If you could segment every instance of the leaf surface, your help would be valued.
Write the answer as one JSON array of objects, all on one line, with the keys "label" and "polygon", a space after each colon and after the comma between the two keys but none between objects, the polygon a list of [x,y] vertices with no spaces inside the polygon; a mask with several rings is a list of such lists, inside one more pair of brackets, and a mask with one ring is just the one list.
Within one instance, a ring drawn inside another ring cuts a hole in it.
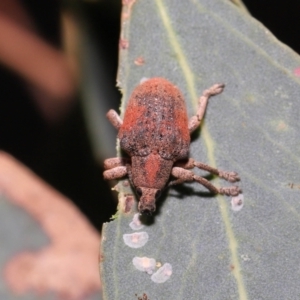
[{"label": "leaf surface", "polygon": [[[163,0],[142,0],[134,2],[130,1],[123,9],[123,25],[121,37],[124,47],[120,51],[120,61],[118,82],[123,92],[122,116],[131,92],[142,78],[163,77],[177,85],[184,94],[190,117],[195,113],[198,99],[203,90],[218,82],[226,83],[226,87],[223,93],[211,99],[201,130],[194,135],[190,150],[190,157],[224,170],[234,170],[240,174],[245,206],[239,211],[232,211],[229,197],[211,197],[205,193],[205,189],[196,183],[186,184],[179,188],[171,189],[164,196],[153,222],[142,229],[148,233],[149,239],[145,246],[135,249],[128,247],[123,240],[123,234],[135,232],[128,226],[134,216],[120,211],[116,220],[104,226],[103,233],[101,274],[104,288],[104,299],[134,299],[146,292],[149,299],[295,299],[300,293],[298,281],[300,260],[298,252],[300,245],[299,233],[300,229],[300,147],[299,138],[300,100],[300,82],[297,76],[300,60],[296,54],[280,42],[263,26],[229,2],[221,0],[191,0],[187,1]],[[172,265],[172,275],[165,283],[155,283],[150,279],[150,275],[135,268],[131,259],[144,256]],[[211,181],[218,186],[227,186],[226,182],[215,178]],[[127,192],[121,189],[121,198]],[[143,58],[144,64],[136,65]]]}]

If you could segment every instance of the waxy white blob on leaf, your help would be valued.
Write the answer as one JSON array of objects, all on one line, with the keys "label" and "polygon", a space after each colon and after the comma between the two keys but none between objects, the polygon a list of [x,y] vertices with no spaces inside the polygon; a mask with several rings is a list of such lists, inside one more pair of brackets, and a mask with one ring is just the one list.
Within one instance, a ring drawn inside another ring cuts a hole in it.
[{"label": "waxy white blob on leaf", "polygon": [[132,248],[139,248],[144,246],[147,242],[149,238],[149,236],[147,232],[137,232],[135,233],[129,234],[125,234],[123,235],[123,239],[126,245]]},{"label": "waxy white blob on leaf", "polygon": [[231,202],[231,207],[233,211],[239,211],[243,208],[244,202],[244,198],[243,194],[240,194],[234,197],[232,197]]},{"label": "waxy white blob on leaf", "polygon": [[134,257],[132,261],[134,266],[140,271],[141,271],[145,272],[149,274],[153,274],[154,269],[155,271],[156,264],[156,260],[152,258],[144,257]]},{"label": "waxy white blob on leaf", "polygon": [[157,270],[151,277],[151,280],[156,283],[163,283],[169,279],[172,274],[172,265],[169,263],[165,263],[162,267]]},{"label": "waxy white blob on leaf", "polygon": [[141,222],[139,218],[140,214],[138,213],[136,213],[133,218],[132,222],[128,225],[134,230],[139,230],[143,228],[144,226]]}]

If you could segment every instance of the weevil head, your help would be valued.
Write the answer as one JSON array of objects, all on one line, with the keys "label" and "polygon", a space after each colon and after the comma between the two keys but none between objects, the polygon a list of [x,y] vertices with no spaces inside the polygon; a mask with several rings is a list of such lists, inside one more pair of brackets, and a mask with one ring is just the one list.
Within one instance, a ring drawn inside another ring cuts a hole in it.
[{"label": "weevil head", "polygon": [[156,209],[156,205],[155,203],[156,201],[159,197],[161,193],[161,190],[153,188],[137,187],[136,191],[140,198],[138,206],[138,209],[141,214],[151,215]]}]

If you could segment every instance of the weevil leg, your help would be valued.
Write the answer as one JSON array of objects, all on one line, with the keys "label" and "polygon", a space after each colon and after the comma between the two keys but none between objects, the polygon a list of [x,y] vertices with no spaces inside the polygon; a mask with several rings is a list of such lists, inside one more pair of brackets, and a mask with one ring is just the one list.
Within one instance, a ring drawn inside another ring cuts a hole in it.
[{"label": "weevil leg", "polygon": [[116,111],[112,109],[110,109],[106,115],[106,116],[113,126],[117,129],[119,129],[123,123],[122,119],[120,117]]},{"label": "weevil leg", "polygon": [[219,177],[224,179],[227,181],[232,182],[236,182],[240,180],[240,179],[239,175],[235,172],[229,171],[225,171],[214,168],[201,162],[198,162],[193,159],[194,158],[189,158],[189,160],[188,161],[183,163],[179,161],[178,163],[175,163],[175,166],[177,166],[181,167],[185,169],[191,169],[195,167],[209,172],[212,174],[219,176]]},{"label": "weevil leg", "polygon": [[105,170],[112,169],[119,166],[126,166],[129,162],[130,164],[130,159],[128,158],[118,157],[114,157],[116,158],[111,158],[104,160],[104,168]]},{"label": "weevil leg", "polygon": [[128,178],[130,183],[131,183],[132,186],[134,186],[133,180],[132,177],[132,168],[130,164],[126,164]]},{"label": "weevil leg", "polygon": [[103,175],[105,180],[109,180],[118,179],[123,177],[127,175],[127,170],[126,166],[120,166],[104,171]]},{"label": "weevil leg", "polygon": [[178,179],[175,180],[170,182],[169,185],[170,186],[182,183],[184,182],[195,181],[201,184],[213,193],[218,194],[220,194],[230,196],[235,196],[242,192],[241,191],[238,186],[224,187],[218,188],[216,187],[203,177],[196,175],[191,171],[188,170],[180,167],[173,167],[171,174]]},{"label": "weevil leg", "polygon": [[206,110],[209,98],[222,92],[225,86],[224,84],[216,84],[211,87],[203,92],[203,93],[200,97],[198,103],[198,107],[196,115],[190,118],[188,125],[188,127],[191,134],[194,130],[198,128],[202,120]]},{"label": "weevil leg", "polygon": [[110,158],[105,160],[104,163],[104,168],[105,170],[103,174],[105,180],[111,180],[121,178],[128,174],[127,168],[128,164],[129,166],[130,160],[129,158],[116,157],[114,158]]}]

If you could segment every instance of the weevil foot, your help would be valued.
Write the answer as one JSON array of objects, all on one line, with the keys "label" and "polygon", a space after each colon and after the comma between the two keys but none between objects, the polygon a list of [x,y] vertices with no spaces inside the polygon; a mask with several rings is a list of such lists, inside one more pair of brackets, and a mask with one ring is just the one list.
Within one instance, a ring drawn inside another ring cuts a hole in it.
[{"label": "weevil foot", "polygon": [[198,128],[204,116],[207,106],[210,97],[218,94],[222,92],[225,86],[224,84],[220,84],[218,83],[205,90],[199,99],[197,112],[195,116],[191,117],[189,121],[188,126],[190,133],[192,133],[197,128]]},{"label": "weevil foot", "polygon": [[232,186],[230,187],[223,187],[219,188],[219,194],[230,196],[236,196],[242,192],[240,188],[237,186]]},{"label": "weevil foot", "polygon": [[223,84],[217,83],[219,84],[215,84],[211,87],[209,89],[205,90],[203,94],[206,96],[210,97],[211,96],[216,95],[220,93],[224,90],[225,84]]},{"label": "weevil foot", "polygon": [[223,171],[219,170],[219,177],[220,177],[230,182],[236,182],[240,180],[240,178],[238,174],[239,173],[233,172]]}]

